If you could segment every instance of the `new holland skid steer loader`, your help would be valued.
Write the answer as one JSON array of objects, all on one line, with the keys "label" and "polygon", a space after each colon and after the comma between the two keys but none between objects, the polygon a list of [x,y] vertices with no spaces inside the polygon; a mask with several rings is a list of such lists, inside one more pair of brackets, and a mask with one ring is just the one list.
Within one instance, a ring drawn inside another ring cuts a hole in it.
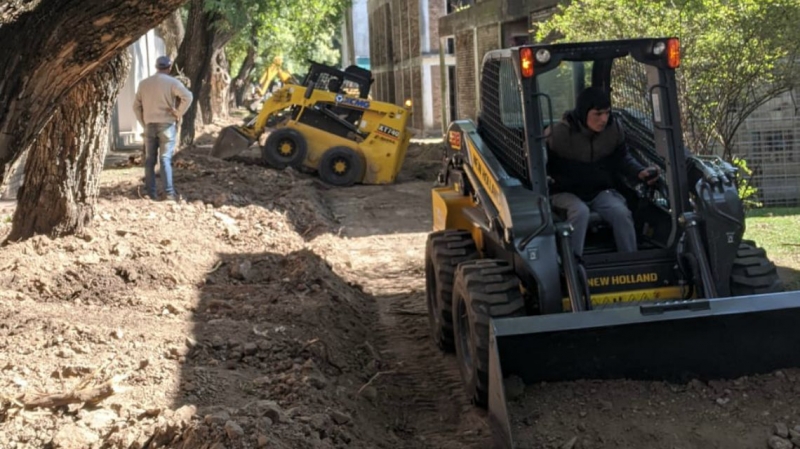
[{"label": "new holland skid steer loader", "polygon": [[[488,408],[498,447],[515,447],[502,380],[513,373],[526,383],[615,378],[683,382],[695,379],[731,378],[800,365],[800,292],[785,292],[772,262],[754,242],[744,241],[745,215],[737,191],[736,168],[718,158],[694,156],[684,147],[675,77],[680,60],[679,41],[673,37],[613,41],[526,46],[490,51],[481,62],[479,119],[452,121],[445,135],[445,163],[432,194],[433,231],[428,236],[425,260],[428,310],[433,340],[444,350],[455,350],[465,390],[477,405]],[[593,215],[581,259],[571,251],[572,228],[550,202],[545,129],[573,106],[578,92],[589,86],[598,86],[611,94],[613,119],[623,121],[628,149],[644,165],[659,165],[663,182],[652,185],[620,180],[617,190],[625,197],[637,227],[638,251],[631,253],[617,252],[606,222]]]},{"label": "new holland skid steer loader", "polygon": [[356,183],[369,184],[386,184],[394,182],[404,160],[410,136],[407,126],[411,115],[410,106],[402,107],[389,103],[370,100],[368,96],[372,73],[354,65],[343,71],[326,65],[313,63],[302,85],[287,84],[275,92],[264,102],[258,115],[243,126],[228,126],[221,131],[212,149],[211,155],[220,158],[230,158],[249,148],[269,127],[269,134],[261,150],[262,159],[269,166],[280,169],[291,167],[317,172],[320,178],[327,183],[336,186],[349,186]]}]

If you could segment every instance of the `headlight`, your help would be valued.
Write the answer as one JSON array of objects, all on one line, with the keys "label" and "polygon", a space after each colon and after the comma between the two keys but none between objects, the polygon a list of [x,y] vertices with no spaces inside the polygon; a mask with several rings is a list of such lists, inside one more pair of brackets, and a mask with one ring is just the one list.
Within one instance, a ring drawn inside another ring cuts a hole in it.
[{"label": "headlight", "polygon": [[551,56],[549,51],[545,49],[539,49],[536,53],[535,57],[537,61],[541,64],[545,64],[549,61]]}]

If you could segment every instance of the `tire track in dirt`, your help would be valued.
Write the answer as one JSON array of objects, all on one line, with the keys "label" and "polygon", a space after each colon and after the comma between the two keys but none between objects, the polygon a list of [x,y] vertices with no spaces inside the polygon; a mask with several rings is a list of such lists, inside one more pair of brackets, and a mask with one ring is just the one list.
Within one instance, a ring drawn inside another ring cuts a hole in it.
[{"label": "tire track in dirt", "polygon": [[485,414],[471,405],[463,391],[454,355],[443,355],[433,344],[428,332],[427,309],[425,302],[424,253],[426,235],[431,229],[430,182],[397,183],[391,186],[358,186],[346,189],[322,190],[321,195],[340,227],[330,234],[318,237],[313,244],[338,273],[349,282],[360,284],[365,291],[376,298],[380,320],[376,325],[376,348],[389,372],[372,381],[390,423],[389,430],[411,447],[454,448],[485,447],[489,431]]}]

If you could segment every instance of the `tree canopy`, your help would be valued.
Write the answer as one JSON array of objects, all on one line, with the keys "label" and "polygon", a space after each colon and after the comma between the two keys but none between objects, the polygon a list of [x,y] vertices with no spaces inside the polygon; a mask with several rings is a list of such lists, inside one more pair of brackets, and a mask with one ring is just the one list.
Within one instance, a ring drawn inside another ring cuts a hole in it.
[{"label": "tree canopy", "polygon": [[329,64],[338,64],[340,57],[335,40],[345,9],[351,5],[351,0],[310,0],[302,2],[287,0],[254,1],[250,0],[206,0],[206,5],[222,12],[232,26],[239,30],[225,49],[232,68],[238,68],[246,57],[248,49],[252,47],[256,54],[255,66],[259,69],[263,69],[270,64],[275,56],[283,56],[285,68],[293,73],[304,71],[307,59]]},{"label": "tree canopy", "polygon": [[655,36],[676,36],[681,39],[682,61],[677,74],[686,141],[692,151],[706,153],[720,147],[728,156],[737,130],[752,112],[771,99],[798,86],[800,82],[800,59],[797,52],[800,39],[800,0],[574,0],[567,5],[562,5],[552,17],[540,25],[535,38],[540,41],[587,41]]}]

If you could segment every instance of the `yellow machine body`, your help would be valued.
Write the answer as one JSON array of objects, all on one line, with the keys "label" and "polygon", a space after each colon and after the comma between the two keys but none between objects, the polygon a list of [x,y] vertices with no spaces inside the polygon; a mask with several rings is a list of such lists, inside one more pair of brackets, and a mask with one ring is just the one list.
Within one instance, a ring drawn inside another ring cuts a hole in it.
[{"label": "yellow machine body", "polygon": [[[321,158],[330,148],[346,146],[362,156],[365,167],[362,178],[356,182],[364,184],[389,184],[395,181],[405,158],[410,137],[408,126],[411,115],[411,109],[397,105],[319,89],[310,89],[299,85],[287,84],[264,102],[258,115],[248,125],[228,127],[236,131],[222,130],[212,153],[213,156],[225,158],[238,154],[260,138],[262,134],[285,128],[294,129],[302,135],[307,145],[307,153],[302,163],[307,169],[318,170]],[[287,117],[271,128],[266,125],[278,113],[287,113]],[[343,129],[346,123],[353,127],[348,133],[334,132],[330,128]],[[239,139],[238,143],[226,144],[226,141]]]}]

